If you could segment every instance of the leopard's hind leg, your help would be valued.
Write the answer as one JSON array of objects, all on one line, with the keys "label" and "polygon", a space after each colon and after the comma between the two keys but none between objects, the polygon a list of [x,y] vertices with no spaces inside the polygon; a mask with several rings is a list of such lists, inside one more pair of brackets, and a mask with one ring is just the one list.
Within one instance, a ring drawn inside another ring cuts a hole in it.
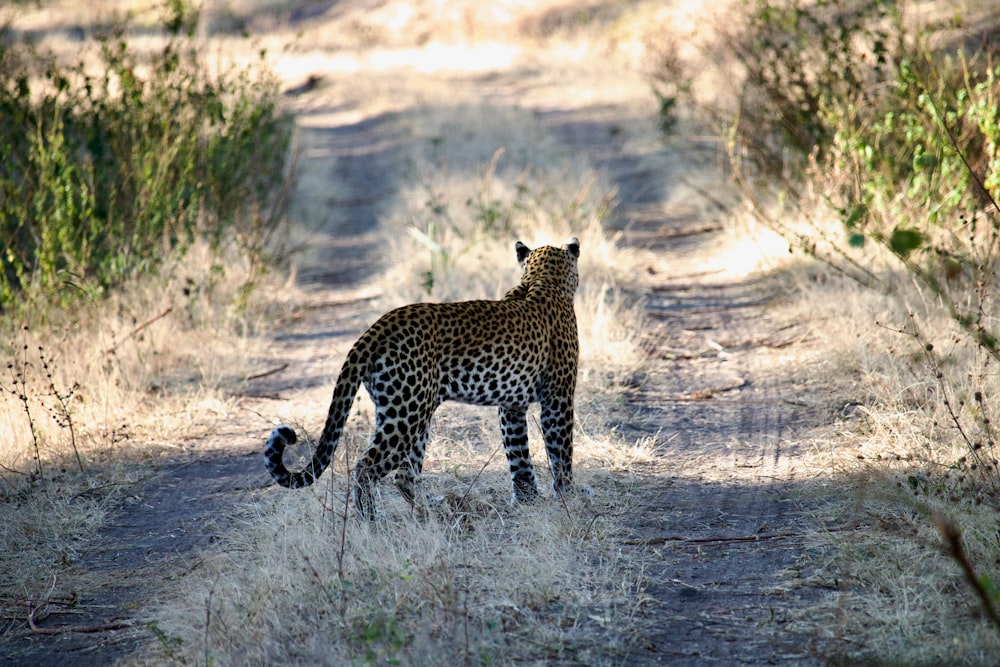
[{"label": "leopard's hind leg", "polygon": [[406,501],[412,505],[415,499],[415,482],[422,471],[424,454],[429,440],[428,427],[436,405],[433,401],[423,405],[418,397],[408,404],[398,401],[386,401],[384,405],[376,400],[376,427],[370,447],[355,467],[354,475],[355,487],[355,507],[361,517],[371,520],[376,518],[374,487],[384,477],[396,469],[395,483]]},{"label": "leopard's hind leg", "polygon": [[422,472],[424,458],[429,440],[429,425],[433,410],[414,423],[415,434],[411,436],[406,459],[397,470],[394,481],[402,496],[413,507],[416,499],[416,483]]}]

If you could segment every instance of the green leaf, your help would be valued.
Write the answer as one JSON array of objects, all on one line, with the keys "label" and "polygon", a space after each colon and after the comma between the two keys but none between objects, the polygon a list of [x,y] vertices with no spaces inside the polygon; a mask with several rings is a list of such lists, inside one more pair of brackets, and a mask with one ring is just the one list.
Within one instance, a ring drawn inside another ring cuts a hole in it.
[{"label": "green leaf", "polygon": [[913,251],[919,248],[924,242],[924,236],[919,230],[908,228],[897,227],[893,231],[889,240],[889,245],[893,252],[905,258]]},{"label": "green leaf", "polygon": [[937,164],[937,159],[935,155],[926,153],[915,156],[914,165],[915,170],[928,169],[934,168]]},{"label": "green leaf", "polygon": [[1000,601],[1000,591],[994,581],[988,575],[981,575],[979,578],[979,582],[984,592],[986,592],[988,596],[994,600]]},{"label": "green leaf", "polygon": [[863,203],[858,203],[854,205],[844,223],[848,229],[852,229],[868,214],[868,207]]}]

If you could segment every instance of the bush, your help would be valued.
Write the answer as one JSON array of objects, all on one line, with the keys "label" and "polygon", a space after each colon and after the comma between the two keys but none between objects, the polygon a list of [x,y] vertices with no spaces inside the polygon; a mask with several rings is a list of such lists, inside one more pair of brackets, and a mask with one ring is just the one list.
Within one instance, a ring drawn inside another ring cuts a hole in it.
[{"label": "bush", "polygon": [[147,61],[129,47],[123,27],[99,37],[99,74],[89,73],[82,62],[67,67],[25,45],[0,39],[0,149],[6,157],[0,165],[0,312],[34,301],[64,303],[80,292],[101,293],[133,275],[155,270],[169,253],[183,253],[195,239],[205,239],[217,249],[224,238],[235,236],[252,259],[258,260],[268,233],[280,216],[281,199],[275,197],[283,182],[291,126],[277,108],[277,85],[269,76],[246,69],[208,74],[195,44],[183,30],[190,20],[178,9],[168,22],[172,32],[166,46]]},{"label": "bush", "polygon": [[[844,224],[844,233],[831,239],[818,229],[814,235],[833,242],[827,262],[860,266],[866,281],[877,273],[867,258],[851,252],[871,242],[886,249],[945,306],[953,320],[992,356],[1000,359],[1000,331],[987,315],[996,311],[992,276],[1000,257],[1000,105],[1000,68],[994,65],[997,54],[986,29],[974,50],[964,44],[932,48],[932,36],[940,43],[961,24],[959,13],[951,15],[948,23],[929,24],[916,31],[906,19],[908,2],[845,3],[756,0],[739,37],[734,39],[736,56],[745,73],[738,113],[732,123],[737,171],[746,174],[744,155],[749,157],[755,175],[768,179],[780,173],[784,195],[801,204],[813,191],[821,191]],[[806,237],[795,238],[811,253],[818,246]]]},{"label": "bush", "polygon": [[[996,281],[1000,260],[1000,72],[993,33],[1000,29],[1000,20],[988,14],[973,22],[979,32],[963,32],[961,11],[938,8],[944,19],[917,27],[910,2],[840,3],[796,0],[757,0],[745,3],[745,23],[725,33],[742,78],[728,117],[732,169],[759,216],[797,246],[866,285],[900,296],[915,283],[923,298],[922,310],[904,302],[909,318],[891,326],[912,341],[943,401],[946,414],[932,417],[935,444],[953,443],[966,452],[954,464],[964,470],[967,460],[976,463],[964,479],[970,492],[1000,494],[999,437],[992,425],[993,397],[998,393],[989,364],[1000,361],[1000,297]],[[675,60],[660,70],[659,81],[674,77],[673,90],[689,89]],[[775,201],[795,208],[768,215],[762,192],[773,193]],[[961,342],[976,349],[961,368],[955,364],[955,351]],[[701,110],[718,119],[727,105],[724,98]],[[952,321],[956,332],[945,332],[932,322],[940,315]],[[947,354],[939,351],[942,336],[951,337]],[[843,224],[831,231],[830,218]]]},{"label": "bush", "polygon": [[742,0],[739,12],[728,11],[715,39],[694,47],[700,57],[685,56],[670,33],[651,46],[660,61],[653,73],[654,92],[660,104],[660,127],[669,134],[675,130],[679,106],[692,107],[696,115],[729,137],[758,176],[770,178],[802,174],[812,158],[826,154],[836,133],[836,120],[827,113],[848,101],[865,106],[892,75],[892,65],[905,48],[901,4],[890,0]]},{"label": "bush", "polygon": [[818,1],[807,3],[800,0],[756,0],[752,5],[745,28],[731,42],[745,76],[738,103],[738,113],[733,126],[736,138],[759,171],[765,175],[800,173],[809,157],[826,155],[837,129],[837,110],[845,104],[867,106],[891,72],[892,61],[904,47],[899,8],[896,2],[885,0]]},{"label": "bush", "polygon": [[829,164],[839,183],[832,199],[846,226],[848,245],[862,246],[871,240],[885,247],[947,308],[952,319],[992,356],[1000,360],[997,323],[988,319],[998,305],[992,279],[1000,259],[1000,95],[1000,67],[989,66],[990,58],[968,59],[962,51],[953,56],[924,51],[901,61],[889,92],[878,108],[862,111],[851,107],[837,118],[837,132]]}]

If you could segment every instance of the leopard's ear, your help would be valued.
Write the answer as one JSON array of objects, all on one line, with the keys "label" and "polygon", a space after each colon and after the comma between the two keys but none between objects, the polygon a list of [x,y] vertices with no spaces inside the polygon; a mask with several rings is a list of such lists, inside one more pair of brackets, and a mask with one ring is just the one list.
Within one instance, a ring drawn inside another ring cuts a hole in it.
[{"label": "leopard's ear", "polygon": [[575,237],[573,237],[563,245],[563,248],[569,252],[574,258],[578,258],[580,253],[579,240]]},{"label": "leopard's ear", "polygon": [[523,265],[524,261],[531,252],[531,249],[529,248],[521,242],[517,241],[515,245],[516,252],[518,263]]}]

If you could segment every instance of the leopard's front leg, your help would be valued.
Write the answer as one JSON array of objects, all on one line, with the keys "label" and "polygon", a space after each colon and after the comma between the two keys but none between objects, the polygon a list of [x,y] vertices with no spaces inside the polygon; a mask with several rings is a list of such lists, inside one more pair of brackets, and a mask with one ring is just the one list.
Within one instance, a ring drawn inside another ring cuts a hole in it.
[{"label": "leopard's front leg", "polygon": [[572,468],[574,411],[572,398],[553,396],[545,399],[541,402],[541,426],[553,479],[553,490],[558,496],[572,489]]},{"label": "leopard's front leg", "polygon": [[500,427],[504,442],[505,452],[508,459],[512,484],[512,502],[532,502],[539,496],[533,465],[531,460],[528,442],[526,418],[526,407],[515,408],[501,407],[499,411]]}]

